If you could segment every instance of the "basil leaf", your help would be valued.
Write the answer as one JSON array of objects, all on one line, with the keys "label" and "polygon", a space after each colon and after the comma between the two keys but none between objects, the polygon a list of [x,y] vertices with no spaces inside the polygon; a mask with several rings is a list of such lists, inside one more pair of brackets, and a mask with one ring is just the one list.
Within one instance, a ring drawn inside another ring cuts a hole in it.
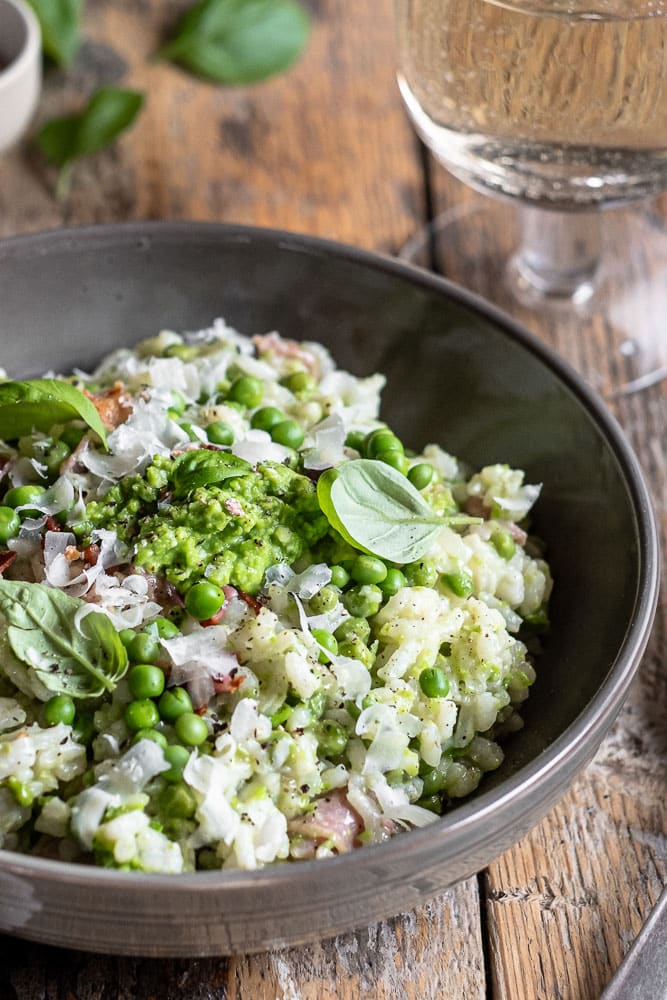
[{"label": "basil leaf", "polygon": [[8,623],[7,638],[13,654],[34,671],[43,685],[50,691],[78,698],[93,698],[113,689],[129,667],[127,653],[114,626],[106,616],[98,612],[90,612],[80,621],[80,632],[75,623],[75,614],[86,602],[71,597],[60,590],[39,584],[4,580],[0,581],[0,610]]},{"label": "basil leaf", "polygon": [[85,108],[79,113],[50,120],[37,132],[36,142],[47,159],[58,167],[64,167],[77,158],[96,152],[111,144],[116,137],[133,123],[143,104],[144,99],[142,93],[113,87],[104,87],[94,92]]},{"label": "basil leaf", "polygon": [[296,59],[305,45],[310,27],[306,11],[293,0],[202,0],[190,9],[178,23],[175,35],[157,55],[178,63],[194,74],[219,83],[242,84],[261,80],[288,68]]},{"label": "basil leaf", "polygon": [[176,496],[183,496],[197,487],[213,485],[229,478],[249,474],[252,470],[252,466],[246,461],[230,453],[215,451],[207,449],[199,449],[185,452],[176,459],[171,476]]},{"label": "basil leaf", "polygon": [[28,0],[36,14],[40,24],[42,39],[42,48],[45,54],[60,66],[67,66],[72,60],[79,46],[79,25],[84,0]]},{"label": "basil leaf", "polygon": [[106,447],[106,433],[104,425],[93,403],[78,389],[66,382],[54,379],[40,379],[36,380],[0,382],[0,439],[11,440],[37,431],[49,431],[54,424],[67,422],[73,419],[82,419],[99,436]]},{"label": "basil leaf", "polygon": [[334,472],[338,475],[323,475],[318,482],[318,500],[331,525],[352,545],[372,554],[399,564],[417,561],[427,552],[439,531],[446,525],[477,523],[479,519],[463,515],[443,516],[436,514],[409,480],[398,471],[380,461],[361,459],[344,463]]}]

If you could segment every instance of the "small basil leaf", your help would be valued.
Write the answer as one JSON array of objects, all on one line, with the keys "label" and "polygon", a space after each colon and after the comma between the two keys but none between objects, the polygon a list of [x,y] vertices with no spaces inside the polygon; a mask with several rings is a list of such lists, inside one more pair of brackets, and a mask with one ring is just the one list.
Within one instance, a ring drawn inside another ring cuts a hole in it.
[{"label": "small basil leaf", "polygon": [[138,92],[111,87],[104,87],[94,92],[85,108],[78,114],[53,119],[45,124],[37,134],[36,142],[47,159],[61,168],[77,158],[96,152],[111,144],[116,137],[133,123],[143,104],[143,95]]},{"label": "small basil leaf", "polygon": [[320,507],[323,513],[327,518],[332,528],[337,531],[348,544],[367,553],[373,554],[349,534],[338,516],[331,499],[331,492],[333,485],[339,474],[337,469],[329,469],[319,477],[317,484],[317,496]]},{"label": "small basil leaf", "polygon": [[158,55],[176,62],[195,74],[219,83],[238,84],[251,83],[263,79],[288,68],[296,59],[305,45],[309,29],[308,15],[295,0],[203,0],[191,8],[179,22],[174,36]]},{"label": "small basil leaf", "polygon": [[203,449],[186,451],[176,459],[171,477],[176,495],[182,496],[199,487],[214,485],[227,479],[252,472],[252,466],[244,460],[230,453]]},{"label": "small basil leaf", "polygon": [[344,463],[336,470],[337,476],[321,477],[322,487],[318,484],[318,498],[323,511],[331,524],[345,539],[356,547],[398,564],[416,561],[427,552],[439,531],[446,525],[477,523],[480,519],[461,514],[443,516],[435,513],[418,491],[404,475],[381,461],[362,459]]},{"label": "small basil leaf", "polygon": [[86,602],[71,597],[60,590],[39,584],[4,580],[0,581],[0,611],[7,621],[7,639],[14,655],[35,672],[42,684],[50,691],[79,698],[93,698],[113,689],[129,667],[127,653],[114,627],[107,617],[98,612],[89,612],[81,621],[79,630],[75,623],[75,615]]},{"label": "small basil leaf", "polygon": [[42,37],[42,46],[44,53],[60,66],[67,66],[72,60],[79,46],[79,25],[84,0],[28,0],[39,20]]},{"label": "small basil leaf", "polygon": [[67,422],[73,419],[82,419],[101,439],[106,447],[106,433],[104,425],[93,403],[78,389],[68,383],[54,379],[40,379],[25,381],[10,381],[0,383],[0,439],[11,440],[28,435],[34,431],[49,431],[54,424]]}]

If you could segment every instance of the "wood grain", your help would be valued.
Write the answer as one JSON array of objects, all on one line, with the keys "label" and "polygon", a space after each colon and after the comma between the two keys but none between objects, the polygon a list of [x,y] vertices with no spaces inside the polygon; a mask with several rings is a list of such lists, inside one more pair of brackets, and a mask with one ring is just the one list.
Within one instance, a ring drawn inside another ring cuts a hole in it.
[{"label": "wood grain", "polygon": [[239,222],[292,229],[391,252],[405,240],[424,216],[423,186],[416,142],[398,99],[394,75],[393,29],[390,0],[352,6],[344,0],[312,0],[312,34],[305,56],[287,73],[253,87],[218,87],[195,79],[171,65],[152,61],[152,56],[187,3],[182,0],[145,0],[141,5],[121,0],[98,0],[87,8],[85,26],[86,41],[70,73],[49,73],[38,121],[73,110],[97,86],[111,84],[135,87],[146,92],[146,106],[135,127],[112,148],[78,165],[69,200],[59,205],[53,198],[54,173],[27,144],[0,162],[0,231],[2,235],[57,226],[137,218],[201,219]]}]

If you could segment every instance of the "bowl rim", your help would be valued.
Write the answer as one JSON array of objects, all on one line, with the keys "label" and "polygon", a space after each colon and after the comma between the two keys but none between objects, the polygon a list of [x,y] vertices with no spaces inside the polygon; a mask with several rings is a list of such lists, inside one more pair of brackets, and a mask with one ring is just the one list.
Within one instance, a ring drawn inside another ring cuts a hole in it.
[{"label": "bowl rim", "polygon": [[239,224],[191,221],[136,221],[52,229],[0,239],[0,260],[45,254],[59,247],[107,246],[133,242],[149,246],[153,242],[182,244],[185,240],[272,244],[276,250],[336,257],[417,285],[472,311],[502,330],[545,364],[584,408],[610,449],[632,502],[639,557],[639,568],[632,615],[619,650],[596,694],[575,719],[546,749],[491,790],[483,790],[425,828],[415,829],[375,846],[331,858],[280,864],[252,871],[221,871],[172,874],[124,872],[77,863],[40,858],[0,849],[0,870],[18,876],[38,876],[42,881],[65,882],[138,894],[149,888],[154,897],[186,893],[263,892],[287,882],[294,890],[296,883],[309,883],[318,874],[336,877],[341,865],[347,879],[372,858],[387,870],[399,855],[403,864],[439,846],[443,860],[488,838],[488,831],[500,828],[510,813],[513,822],[534,809],[535,791],[542,789],[541,799],[547,799],[545,788],[553,795],[561,765],[570,759],[572,774],[580,769],[594,753],[619,711],[638,668],[649,637],[658,601],[660,566],[659,534],[650,495],[638,460],[619,424],[601,399],[563,358],[512,318],[487,301],[444,278],[388,255],[328,239],[284,230]]}]

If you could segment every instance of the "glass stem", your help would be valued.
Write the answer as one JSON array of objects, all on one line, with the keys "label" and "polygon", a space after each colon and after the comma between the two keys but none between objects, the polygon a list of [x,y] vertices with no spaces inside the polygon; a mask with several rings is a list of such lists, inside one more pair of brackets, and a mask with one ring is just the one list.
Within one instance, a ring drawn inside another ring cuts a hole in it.
[{"label": "glass stem", "polygon": [[510,262],[510,282],[520,298],[528,296],[560,300],[578,304],[587,300],[592,294],[601,251],[601,221],[599,212],[556,212],[521,204],[519,211],[521,239],[519,248]]}]

